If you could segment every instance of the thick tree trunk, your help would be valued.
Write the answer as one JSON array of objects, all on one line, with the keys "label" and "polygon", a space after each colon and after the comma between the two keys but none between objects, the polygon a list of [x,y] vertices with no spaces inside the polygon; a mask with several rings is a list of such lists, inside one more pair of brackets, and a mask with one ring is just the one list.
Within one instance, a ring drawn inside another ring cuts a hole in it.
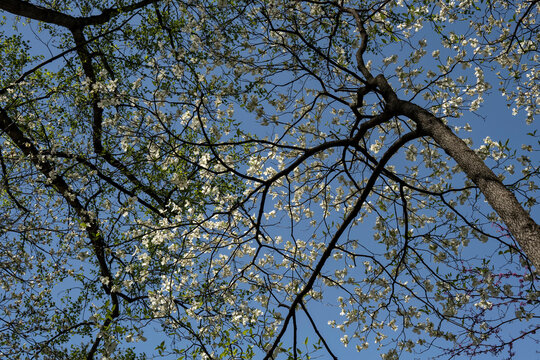
[{"label": "thick tree trunk", "polygon": [[398,111],[416,122],[420,129],[426,133],[449,155],[453,158],[465,173],[479,188],[488,202],[501,218],[510,232],[515,238],[536,269],[540,271],[540,226],[532,219],[530,215],[520,204],[512,192],[505,187],[500,179],[491,171],[474,151],[446,125],[438,118],[418,105],[404,101],[398,101]]},{"label": "thick tree trunk", "polygon": [[[355,17],[362,41],[356,55],[358,68],[366,80],[366,86],[362,88],[364,94],[376,88],[385,100],[387,109],[398,115],[403,115],[415,121],[419,129],[435,140],[435,141],[447,154],[453,158],[465,173],[479,188],[488,202],[501,218],[536,269],[540,272],[540,227],[523,208],[511,191],[506,188],[500,179],[491,171],[474,151],[446,125],[438,118],[423,108],[411,102],[400,100],[397,95],[384,76],[380,74],[374,77],[364,63],[363,55],[367,47],[368,36],[358,12],[350,9],[349,12]],[[362,103],[361,99],[358,99],[358,104]]]},{"label": "thick tree trunk", "polygon": [[[411,102],[400,100],[383,75],[372,77],[367,69],[363,72],[368,79],[368,84],[373,87],[377,87],[387,103],[388,107],[397,114],[403,115],[415,121],[419,129],[432,138],[447,154],[453,158],[465,173],[479,188],[488,202],[501,218],[524,252],[537,270],[540,271],[540,227],[518,201],[512,192],[506,188],[502,182],[472,149],[447,126],[438,118],[425,109]],[[366,69],[361,63],[359,69]]]}]

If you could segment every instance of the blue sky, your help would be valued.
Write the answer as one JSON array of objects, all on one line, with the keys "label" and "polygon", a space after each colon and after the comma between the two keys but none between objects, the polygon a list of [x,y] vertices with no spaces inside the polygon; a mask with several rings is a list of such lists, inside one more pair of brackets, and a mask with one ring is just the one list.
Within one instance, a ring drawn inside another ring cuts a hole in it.
[{"label": "blue sky", "polygon": [[[497,93],[496,89],[492,89],[493,94],[488,96],[480,111],[484,115],[485,119],[474,117],[465,117],[459,120],[460,126],[467,122],[472,126],[472,132],[466,134],[474,140],[473,148],[477,148],[486,136],[505,142],[508,138],[511,148],[519,149],[523,143],[527,143],[538,146],[535,139],[525,134],[537,129],[537,124],[526,125],[521,115],[513,116],[507,107],[505,102]],[[379,358],[374,343],[368,349],[358,354],[354,349],[353,342],[347,349],[342,346],[339,339],[344,333],[328,327],[327,321],[339,315],[339,308],[317,304],[310,308],[311,313],[332,349],[340,359],[360,358],[364,359]],[[515,359],[533,359],[539,356],[537,351],[538,345],[534,341],[527,340],[517,343]],[[137,344],[137,348],[143,352],[149,352],[163,340],[162,335],[149,328],[145,331],[147,342]],[[41,53],[48,57],[48,52],[42,44],[38,42],[28,28],[19,27],[19,31],[32,42],[32,52]],[[299,326],[307,330],[299,333],[299,343],[303,343],[305,336],[313,339],[317,336],[311,329],[305,316],[299,316],[298,321]],[[485,254],[487,245],[479,243],[474,243],[469,247],[469,251]],[[429,352],[421,355],[402,356],[401,359],[424,359],[436,354]],[[508,327],[503,330],[511,333],[523,330],[522,324],[518,323]],[[258,128],[253,125],[248,125],[246,131],[257,133],[267,132],[269,128]],[[538,151],[531,153],[533,164],[540,164],[540,156]],[[370,223],[365,222],[365,238],[369,239],[372,228]],[[538,222],[540,221],[540,213],[536,205],[532,214],[533,218]],[[475,357],[475,359],[494,359],[491,354],[484,357]],[[325,301],[330,303],[333,295],[329,295]],[[504,358],[504,352],[499,358]]]}]

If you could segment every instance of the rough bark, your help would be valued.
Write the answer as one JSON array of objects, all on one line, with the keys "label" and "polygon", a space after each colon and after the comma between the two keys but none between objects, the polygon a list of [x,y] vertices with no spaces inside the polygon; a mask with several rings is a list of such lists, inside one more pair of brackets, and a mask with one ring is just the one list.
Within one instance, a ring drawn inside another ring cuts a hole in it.
[{"label": "rough bark", "polygon": [[479,188],[488,202],[505,224],[528,258],[537,270],[540,270],[540,227],[532,218],[519,202],[515,196],[471,148],[437,117],[422,107],[411,102],[400,100],[384,76],[380,75],[374,77],[360,64],[359,68],[364,69],[363,73],[367,74],[368,85],[374,87],[383,97],[386,102],[386,106],[398,115],[403,115],[415,121],[420,130],[432,138],[447,154],[453,158],[463,171]]},{"label": "rough bark", "polygon": [[447,154],[453,158],[465,173],[479,188],[488,202],[501,218],[528,258],[537,270],[540,270],[540,226],[535,222],[513,194],[469,146],[438,118],[425,109],[411,102],[400,100],[382,73],[374,77],[364,63],[363,55],[366,50],[368,41],[368,35],[364,27],[364,23],[356,9],[346,9],[355,18],[361,38],[361,44],[356,54],[357,66],[364,78],[366,86],[361,89],[367,92],[374,90],[381,94],[384,99],[386,109],[393,112],[397,115],[403,115],[415,121],[419,129],[433,139]]},{"label": "rough bark", "polygon": [[463,171],[479,188],[490,205],[498,214],[536,269],[540,271],[540,226],[535,222],[513,194],[471,148],[437,117],[421,107],[410,102],[400,101],[398,107],[400,112],[414,121],[426,133],[449,155],[453,158]]}]

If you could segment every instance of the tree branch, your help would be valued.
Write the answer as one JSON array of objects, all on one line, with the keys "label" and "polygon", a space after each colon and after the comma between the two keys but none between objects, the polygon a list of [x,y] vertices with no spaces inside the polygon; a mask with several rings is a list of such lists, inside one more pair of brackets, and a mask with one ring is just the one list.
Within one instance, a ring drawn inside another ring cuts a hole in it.
[{"label": "tree branch", "polygon": [[105,23],[118,14],[139,9],[147,5],[157,2],[161,0],[146,0],[127,6],[116,8],[104,9],[101,14],[87,17],[76,17],[24,1],[18,0],[2,0],[0,3],[0,9],[7,11],[13,14],[48,23],[65,27],[69,29],[82,28],[89,25],[99,25]]},{"label": "tree branch", "polygon": [[501,218],[536,269],[540,269],[540,227],[524,209],[510,190],[506,188],[502,182],[469,146],[438,118],[420,106],[407,101],[399,101],[399,109],[402,114],[410,118],[418,124],[419,128],[435,140],[435,141],[446,153],[452,157],[464,172],[479,188],[488,202]]}]

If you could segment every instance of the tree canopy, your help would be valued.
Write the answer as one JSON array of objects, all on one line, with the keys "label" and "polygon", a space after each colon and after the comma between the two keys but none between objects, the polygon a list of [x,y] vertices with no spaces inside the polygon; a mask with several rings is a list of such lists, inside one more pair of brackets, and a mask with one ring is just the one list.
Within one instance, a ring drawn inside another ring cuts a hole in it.
[{"label": "tree canopy", "polygon": [[[0,319],[0,357],[10,359],[142,359],[155,357],[181,359],[280,359],[337,358],[341,347],[360,352],[375,348],[383,359],[406,358],[408,353],[445,358],[470,357],[488,354],[512,357],[516,344],[533,339],[538,328],[538,271],[540,267],[540,228],[531,215],[538,209],[539,160],[537,130],[524,131],[520,145],[487,136],[479,146],[470,138],[482,130],[478,124],[498,124],[484,102],[490,97],[509,105],[515,118],[504,120],[531,126],[539,112],[539,1],[271,0],[2,0],[0,36]],[[152,336],[161,339],[142,352],[138,345]],[[331,331],[338,333],[342,343],[328,341]]]}]

